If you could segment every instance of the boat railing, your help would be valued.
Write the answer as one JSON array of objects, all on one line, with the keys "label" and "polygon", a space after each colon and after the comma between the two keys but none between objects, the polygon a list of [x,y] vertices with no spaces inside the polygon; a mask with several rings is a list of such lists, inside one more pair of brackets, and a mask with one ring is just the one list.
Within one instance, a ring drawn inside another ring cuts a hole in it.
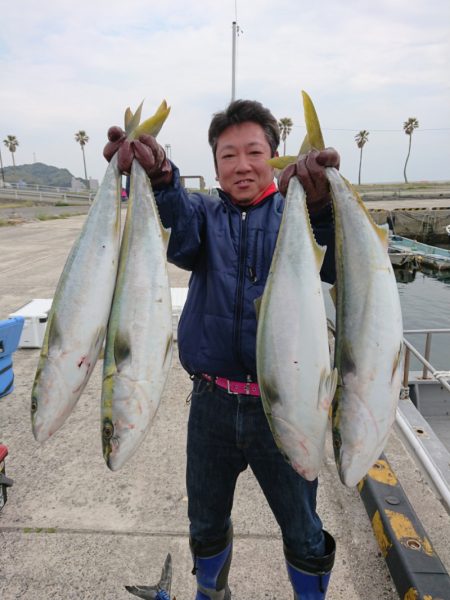
[{"label": "boat railing", "polygon": [[404,335],[417,334],[426,335],[424,356],[415,348],[411,342],[404,338],[404,343],[406,348],[405,355],[403,382],[403,388],[408,390],[408,384],[409,378],[411,354],[417,358],[423,366],[421,379],[424,380],[436,379],[450,394],[450,371],[437,370],[430,362],[431,347],[433,334],[450,334],[450,328],[445,328],[441,329],[431,329],[405,330]]}]

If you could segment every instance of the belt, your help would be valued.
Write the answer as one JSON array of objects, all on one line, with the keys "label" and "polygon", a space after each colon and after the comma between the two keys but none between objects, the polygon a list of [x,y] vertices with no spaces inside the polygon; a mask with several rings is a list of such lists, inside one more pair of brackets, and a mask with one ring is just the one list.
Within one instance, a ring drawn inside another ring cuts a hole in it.
[{"label": "belt", "polygon": [[258,383],[252,382],[248,382],[232,381],[222,377],[218,377],[212,376],[206,374],[202,374],[202,378],[208,381],[212,381],[219,387],[226,390],[229,394],[242,395],[260,396],[260,391]]}]

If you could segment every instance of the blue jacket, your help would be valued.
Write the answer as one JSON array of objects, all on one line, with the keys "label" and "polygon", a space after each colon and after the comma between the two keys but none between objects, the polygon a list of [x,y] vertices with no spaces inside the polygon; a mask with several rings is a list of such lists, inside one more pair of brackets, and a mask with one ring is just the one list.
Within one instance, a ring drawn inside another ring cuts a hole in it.
[{"label": "blue jacket", "polygon": [[[174,168],[174,179],[172,185],[155,193],[163,226],[172,228],[167,255],[169,261],[179,267],[191,271],[188,295],[179,323],[178,338],[180,360],[184,368],[191,374],[205,373],[245,382],[248,375],[256,382],[256,318],[254,300],[262,295],[272,259],[284,205],[284,197],[277,191],[253,207],[243,210],[233,204],[224,192],[219,191],[219,197],[187,192],[181,185],[178,169]],[[334,232],[331,208],[311,220],[317,241],[328,248],[321,273],[322,279],[334,283]]]}]

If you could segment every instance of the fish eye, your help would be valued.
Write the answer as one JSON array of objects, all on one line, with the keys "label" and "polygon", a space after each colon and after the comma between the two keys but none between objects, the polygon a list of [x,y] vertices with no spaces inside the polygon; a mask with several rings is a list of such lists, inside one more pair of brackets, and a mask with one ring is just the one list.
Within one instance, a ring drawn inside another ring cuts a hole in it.
[{"label": "fish eye", "polygon": [[112,423],[108,422],[103,425],[102,436],[104,440],[108,441],[112,438],[114,431],[114,427]]},{"label": "fish eye", "polygon": [[33,396],[31,403],[31,412],[34,413],[37,411],[38,405],[37,399],[34,397]]}]

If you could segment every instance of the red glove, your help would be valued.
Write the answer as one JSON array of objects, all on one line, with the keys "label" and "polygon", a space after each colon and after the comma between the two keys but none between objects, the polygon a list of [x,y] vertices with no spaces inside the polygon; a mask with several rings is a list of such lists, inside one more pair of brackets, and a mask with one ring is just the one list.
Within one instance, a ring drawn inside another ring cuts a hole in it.
[{"label": "red glove", "polygon": [[328,148],[322,151],[312,150],[306,155],[302,155],[298,158],[297,162],[287,166],[281,173],[278,180],[278,187],[280,192],[285,196],[287,192],[289,181],[292,176],[296,175],[300,181],[306,193],[306,199],[309,212],[313,214],[317,213],[330,204],[331,200],[329,183],[325,171],[325,167],[333,167],[339,169],[340,161],[340,157],[336,150],[332,148]]},{"label": "red glove", "polygon": [[130,174],[132,162],[135,158],[141,164],[151,181],[153,187],[162,187],[169,184],[172,179],[172,167],[170,163],[167,159],[163,149],[156,141],[154,137],[146,134],[141,135],[138,140],[129,141],[124,131],[120,127],[114,126],[108,130],[108,137],[109,141],[104,148],[103,155],[109,162],[114,154],[118,151],[118,168],[120,172]]}]

